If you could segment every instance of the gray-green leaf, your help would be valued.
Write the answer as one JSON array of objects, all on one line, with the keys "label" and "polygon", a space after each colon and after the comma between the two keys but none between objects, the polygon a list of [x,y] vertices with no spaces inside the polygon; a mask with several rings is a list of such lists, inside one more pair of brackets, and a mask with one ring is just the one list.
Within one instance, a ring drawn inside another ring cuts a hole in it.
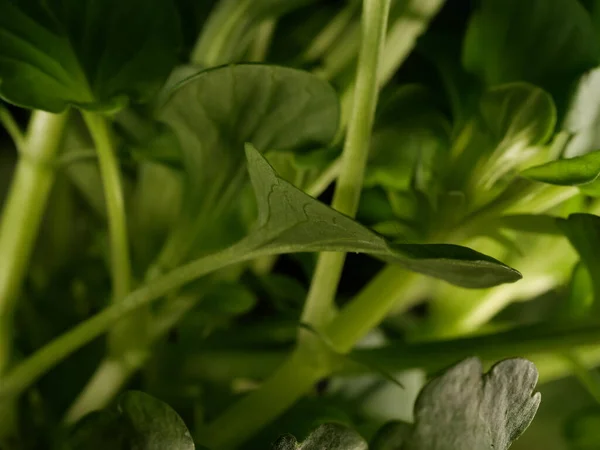
[{"label": "gray-green leaf", "polygon": [[147,99],[157,91],[176,62],[180,39],[177,13],[173,2],[166,0],[105,0],[98,2],[75,0],[49,0],[44,2],[29,0],[0,0],[0,96],[10,102],[21,106],[56,112],[62,111],[70,104],[86,108],[114,109],[130,98],[136,101]]},{"label": "gray-green leaf", "polygon": [[389,262],[396,263],[410,270],[439,278],[457,285],[473,288],[483,288],[516,281],[521,277],[517,271],[492,258],[465,247],[443,244],[429,244],[389,243],[382,237],[350,218],[317,201],[278,176],[266,160],[258,151],[248,144],[246,150],[250,175],[257,198],[259,215],[257,228],[248,240],[257,252],[274,253],[329,251],[365,252]]},{"label": "gray-green leaf", "polygon": [[165,403],[147,394],[137,391],[128,391],[119,398],[116,408],[91,414],[77,425],[65,448],[69,450],[103,450],[109,448],[113,450],[129,450],[133,449],[154,450],[195,450],[194,442],[184,422],[174,410]]},{"label": "gray-green leaf", "polygon": [[326,424],[321,426],[311,433],[305,441],[299,444],[294,437],[287,435],[280,438],[273,444],[272,450],[367,450],[367,444],[359,434],[349,428],[336,424]]},{"label": "gray-green leaf", "polygon": [[471,358],[460,363],[426,385],[416,402],[415,409],[415,424],[412,434],[401,450],[449,450],[484,449],[505,450],[522,434],[532,421],[538,408],[541,397],[539,393],[532,394],[538,379],[538,373],[533,363],[522,359],[512,359],[503,361],[497,364],[486,374],[482,376],[482,364],[477,358]]}]

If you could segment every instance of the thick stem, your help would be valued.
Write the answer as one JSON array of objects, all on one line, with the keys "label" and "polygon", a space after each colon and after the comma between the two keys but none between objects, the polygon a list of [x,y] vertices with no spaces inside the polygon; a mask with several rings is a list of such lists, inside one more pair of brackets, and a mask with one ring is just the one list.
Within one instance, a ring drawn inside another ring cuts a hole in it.
[{"label": "thick stem", "polygon": [[349,303],[326,328],[325,333],[337,352],[348,353],[356,343],[383,320],[393,307],[406,309],[414,302],[423,282],[423,276],[389,264],[363,289]]},{"label": "thick stem", "polygon": [[68,411],[65,417],[65,422],[69,425],[75,423],[81,418],[93,410],[105,408],[116,395],[121,388],[131,376],[141,365],[143,361],[128,361],[123,358],[115,359],[108,358],[102,362],[88,383],[85,389]]},{"label": "thick stem", "polygon": [[[131,289],[131,263],[123,187],[118,160],[115,153],[109,126],[106,119],[94,113],[84,112],[83,116],[95,145],[101,172],[108,221],[110,248],[110,266],[113,289],[111,302],[116,303],[123,301]],[[66,422],[73,422],[89,412],[105,407],[147,355],[146,338],[149,312],[146,308],[138,314],[117,324],[109,335],[109,357],[103,361],[67,413]]]},{"label": "thick stem", "polygon": [[25,275],[46,206],[48,197],[55,178],[54,160],[61,143],[63,134],[67,121],[67,113],[57,115],[39,111],[33,113],[11,186],[3,211],[0,226],[0,374],[4,372],[9,362],[12,344],[12,325],[15,306]]},{"label": "thick stem", "polygon": [[[355,215],[358,208],[367,159],[379,88],[377,77],[385,37],[391,0],[365,0],[363,4],[362,37],[354,95],[353,107],[342,157],[341,168],[332,203],[333,208],[351,217]],[[344,263],[346,254],[327,252],[320,255],[302,316],[302,321],[320,328],[330,320],[334,306],[334,299]]]},{"label": "thick stem", "polygon": [[285,361],[272,376],[265,381],[261,387],[246,396],[213,422],[203,433],[204,440],[203,444],[212,449],[219,450],[229,450],[243,443],[248,437],[271,421],[273,417],[277,417],[299,398],[311,389],[323,376],[327,375],[327,369],[306,364],[305,355],[299,352],[294,352],[290,358]]}]

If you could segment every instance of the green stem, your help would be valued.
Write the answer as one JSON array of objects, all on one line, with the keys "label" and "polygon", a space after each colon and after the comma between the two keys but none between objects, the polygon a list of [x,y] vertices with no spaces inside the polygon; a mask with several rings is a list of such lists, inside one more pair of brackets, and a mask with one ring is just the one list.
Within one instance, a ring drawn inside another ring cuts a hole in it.
[{"label": "green stem", "polygon": [[[110,267],[112,283],[112,303],[117,304],[123,301],[131,290],[131,264],[127,224],[126,219],[124,193],[119,164],[114,147],[109,124],[105,118],[96,113],[83,112],[83,117],[95,145],[103,187],[108,222],[110,249]],[[124,321],[118,323],[111,331],[109,338],[109,356],[103,361],[67,413],[67,421],[75,421],[89,412],[106,406],[134,370],[146,357],[146,338],[149,310],[146,309]]]},{"label": "green stem", "polygon": [[600,341],[600,328],[598,323],[563,324],[554,327],[545,323],[520,327],[493,334],[448,340],[440,340],[418,343],[398,343],[375,349],[356,350],[353,355],[357,360],[367,364],[374,364],[382,369],[391,372],[413,368],[422,368],[431,373],[450,365],[461,359],[473,356],[477,356],[486,361],[495,361],[515,355],[526,356],[536,362],[537,356],[549,353],[554,354],[597,345]]},{"label": "green stem", "polygon": [[27,269],[55,175],[53,167],[55,156],[60,146],[67,121],[67,113],[54,114],[38,111],[33,113],[27,134],[24,140],[20,159],[15,170],[11,187],[2,214],[0,228],[0,374],[4,372],[9,362],[12,343],[12,325],[15,306]]},{"label": "green stem", "polygon": [[128,294],[131,288],[131,273],[129,247],[122,182],[119,167],[119,163],[116,157],[108,125],[105,119],[96,113],[84,112],[83,116],[96,147],[103,184],[108,220],[110,243],[111,262],[110,266],[113,286],[113,301],[118,302]]},{"label": "green stem", "polygon": [[442,7],[446,0],[410,0],[406,6],[400,17],[393,21],[388,32],[381,65],[378,75],[379,82],[383,84],[388,82],[410,54],[415,46],[417,39],[427,28],[432,19]]},{"label": "green stem", "polygon": [[[333,208],[351,217],[355,216],[359,204],[374,118],[379,88],[377,77],[386,32],[391,0],[365,0],[363,4],[362,37],[354,95],[353,107],[342,157],[340,174],[337,180],[332,204]],[[317,327],[322,326],[331,319],[335,294],[341,275],[345,259],[345,253],[326,252],[319,255],[314,277],[308,295],[302,316],[302,321]]]},{"label": "green stem", "polygon": [[323,377],[327,375],[328,370],[307,364],[305,355],[299,352],[294,352],[290,358],[283,362],[276,372],[262,384],[261,388],[253,391],[220,416],[205,429],[202,434],[206,446],[215,450],[229,450],[241,444],[251,435],[283,412],[301,396],[307,392]]},{"label": "green stem", "polygon": [[178,268],[160,277],[129,294],[120,302],[114,303],[99,313],[83,322],[52,341],[14,368],[4,377],[0,379],[0,401],[3,396],[13,397],[20,394],[42,375],[72,353],[107,331],[117,323],[143,307],[188,283],[216,270],[263,255],[268,253],[252,252],[246,251],[248,245],[245,241],[241,242],[221,252],[204,257]]},{"label": "green stem", "polygon": [[272,40],[275,31],[276,21],[275,19],[268,19],[259,25],[256,36],[249,51],[249,55],[248,57],[249,61],[260,62],[264,61],[267,57]]},{"label": "green stem", "polygon": [[19,152],[23,151],[25,144],[26,139],[24,135],[19,126],[12,115],[9,110],[2,105],[0,105],[0,124],[4,126],[5,129],[13,141],[16,147]]},{"label": "green stem", "polygon": [[354,20],[358,10],[359,2],[351,2],[331,20],[321,32],[314,38],[302,57],[306,61],[314,61],[323,57],[328,51],[340,38],[344,32]]},{"label": "green stem", "polygon": [[422,285],[423,276],[392,265],[388,265],[358,293],[326,328],[325,332],[337,352],[348,353],[356,343],[374,327],[378,325],[393,308],[398,308],[406,309],[414,302]]},{"label": "green stem", "polygon": [[211,15],[191,54],[191,62],[206,67],[212,67],[217,65],[231,62],[231,51],[232,41],[231,37],[242,25],[243,20],[251,10],[253,4],[253,0],[224,0]]},{"label": "green stem", "polygon": [[[600,363],[600,328],[598,323],[573,325],[553,330],[548,324],[518,327],[510,330],[488,335],[417,343],[396,342],[377,348],[366,348],[353,351],[351,359],[346,359],[342,365],[336,366],[333,373],[346,374],[362,374],[372,372],[368,367],[372,365],[391,373],[418,368],[434,373],[467,357],[477,356],[489,365],[505,358],[520,356],[533,360],[539,367],[541,379],[547,381],[567,376],[573,372],[573,363],[557,353],[576,353],[580,371]],[[285,351],[209,350],[193,355],[187,353],[183,356],[174,355],[170,365],[181,368],[180,376],[187,382],[202,380],[219,381],[241,378],[260,380],[268,376],[274,368],[283,363],[288,355]]]},{"label": "green stem", "polygon": [[99,366],[85,388],[66,414],[64,422],[68,425],[75,423],[81,418],[93,410],[105,408],[131,376],[142,364],[145,359],[137,360],[127,360],[123,358],[107,358]]}]

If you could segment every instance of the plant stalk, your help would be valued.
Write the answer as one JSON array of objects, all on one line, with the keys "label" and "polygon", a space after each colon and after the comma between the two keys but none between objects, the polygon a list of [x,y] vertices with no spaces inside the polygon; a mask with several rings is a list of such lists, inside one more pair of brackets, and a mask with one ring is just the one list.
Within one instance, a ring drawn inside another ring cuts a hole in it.
[{"label": "plant stalk", "polygon": [[23,141],[20,156],[2,214],[0,226],[0,374],[4,373],[11,359],[13,317],[18,295],[23,283],[50,192],[55,178],[54,161],[61,144],[64,130],[66,126],[68,113],[53,114],[36,110],[32,115],[27,133]]},{"label": "plant stalk", "polygon": [[119,165],[106,119],[95,113],[84,112],[83,116],[87,125],[96,148],[104,190],[108,222],[110,245],[110,266],[113,289],[112,301],[117,302],[124,298],[131,290],[131,275],[130,256],[123,189]]},{"label": "plant stalk", "polygon": [[[386,32],[391,0],[364,0],[363,5],[362,28],[362,37],[354,95],[353,106],[342,156],[340,173],[336,183],[332,207],[342,213],[354,218],[358,208],[368,154],[379,89],[377,78]],[[324,252],[319,255],[314,277],[306,301],[301,320],[306,323],[319,328],[329,322],[333,314],[335,293],[340,280],[346,254],[337,252]]]},{"label": "plant stalk", "polygon": [[[260,388],[250,393],[214,421],[202,433],[204,440],[203,444],[212,449],[219,450],[230,450],[243,443],[248,437],[271,421],[273,417],[277,417],[282,413],[301,396],[310,390],[322,377],[326,376],[329,370],[325,368],[306,364],[306,355],[296,350],[288,359],[284,361],[275,373],[264,382]],[[241,416],[245,420],[239,420]],[[248,411],[253,411],[249,415]]]}]

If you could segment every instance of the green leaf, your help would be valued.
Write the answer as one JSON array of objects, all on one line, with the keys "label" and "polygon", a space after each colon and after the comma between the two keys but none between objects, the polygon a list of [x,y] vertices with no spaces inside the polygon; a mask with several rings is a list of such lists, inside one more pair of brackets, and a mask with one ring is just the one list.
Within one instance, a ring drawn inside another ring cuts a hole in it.
[{"label": "green leaf", "polygon": [[577,414],[570,418],[566,426],[565,433],[565,437],[569,444],[569,450],[596,450],[600,445],[600,409],[597,407],[591,407]]},{"label": "green leaf", "polygon": [[368,450],[367,444],[359,434],[349,428],[335,424],[325,424],[316,429],[305,441],[299,444],[294,437],[287,435],[280,438],[273,444],[272,450]]},{"label": "green leaf", "polygon": [[149,395],[136,391],[129,391],[120,396],[116,407],[112,410],[93,413],[82,420],[76,427],[64,449],[81,450],[107,449],[122,450],[140,449],[149,450],[191,450],[195,448],[193,440],[183,421],[172,408],[165,403]]},{"label": "green leaf", "polygon": [[572,214],[566,219],[558,219],[557,223],[569,240],[580,256],[581,260],[586,266],[591,277],[594,289],[595,304],[598,305],[597,299],[600,299],[600,258],[597,251],[600,246],[600,217],[589,214],[578,213]]},{"label": "green leaf", "polygon": [[482,365],[478,359],[472,358],[461,362],[427,384],[421,392],[415,406],[415,423],[412,433],[403,446],[396,447],[405,450],[450,450],[483,449],[505,450],[522,434],[532,421],[540,403],[540,393],[532,394],[538,379],[538,373],[533,363],[522,359],[512,359],[503,361],[497,364],[486,374],[482,375]]},{"label": "green leaf", "polygon": [[600,174],[600,150],[572,158],[553,161],[537,166],[532,167],[520,173],[523,177],[553,185],[566,186],[581,186],[589,192],[595,192],[595,184]]},{"label": "green leaf", "polygon": [[463,63],[469,71],[478,75],[488,86],[514,81],[528,81],[549,89],[556,87],[564,91],[564,86],[584,71],[595,66],[600,55],[600,46],[589,15],[577,0],[483,0],[480,7],[473,15],[467,29],[463,51]]},{"label": "green leaf", "polygon": [[518,280],[521,276],[518,272],[489,257],[468,248],[446,244],[393,244],[346,216],[317,201],[279,177],[261,154],[248,143],[246,147],[250,176],[257,198],[259,214],[257,228],[248,240],[256,252],[275,253],[330,251],[365,252],[387,261],[398,264],[410,270],[432,276],[464,287],[481,288]]},{"label": "green leaf", "polygon": [[49,0],[44,2],[32,0],[0,0],[0,96],[9,102],[25,107],[58,112],[71,105],[92,109],[113,109],[121,107],[128,100],[143,101],[155,94],[176,62],[179,41],[178,18],[173,2],[166,0],[133,0],[129,1],[109,0],[94,2]]},{"label": "green leaf", "polygon": [[241,189],[247,181],[243,146],[248,141],[261,151],[274,150],[295,150],[304,148],[325,146],[332,140],[338,128],[339,106],[336,93],[329,84],[306,72],[282,67],[251,64],[240,64],[203,71],[177,84],[159,110],[158,117],[172,128],[180,142],[187,179],[185,204],[179,226],[174,232],[171,252],[177,258],[185,257],[194,238],[211,226],[217,226],[219,213],[232,207],[239,198]]}]

